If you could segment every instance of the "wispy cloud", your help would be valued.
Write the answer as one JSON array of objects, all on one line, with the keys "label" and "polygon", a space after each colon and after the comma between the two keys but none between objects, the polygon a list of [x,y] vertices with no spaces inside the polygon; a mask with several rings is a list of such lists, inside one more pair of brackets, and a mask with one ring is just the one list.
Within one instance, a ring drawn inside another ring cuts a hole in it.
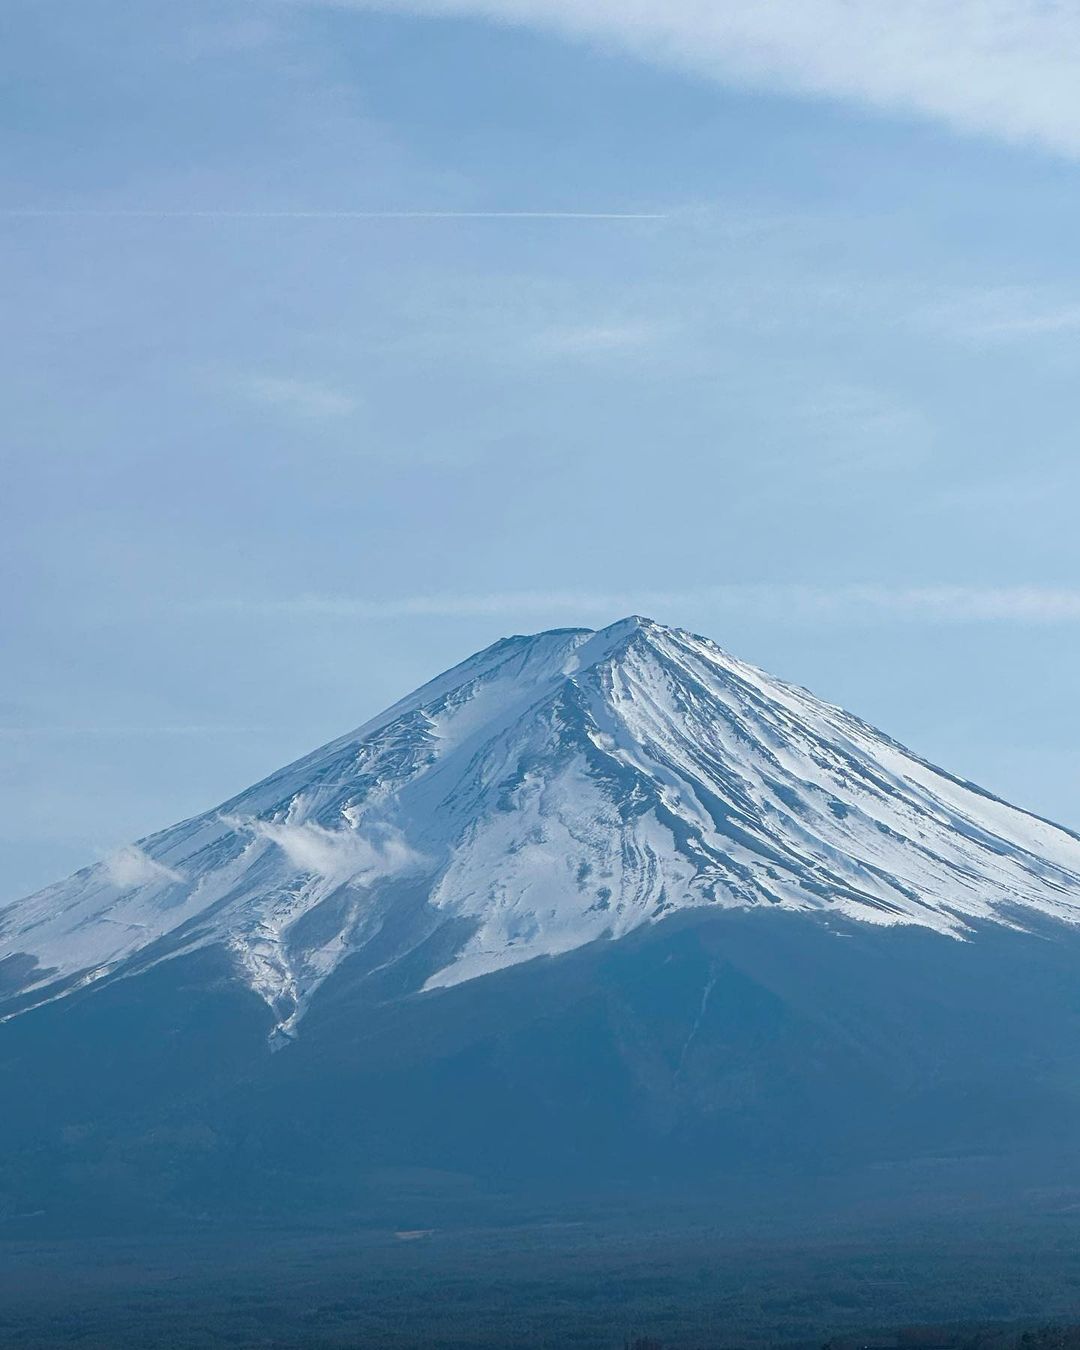
[{"label": "wispy cloud", "polygon": [[240,383],[240,391],[253,402],[274,408],[302,418],[314,420],[335,419],[349,416],[357,409],[357,399],[351,394],[314,380],[300,378],[259,375],[247,378]]},{"label": "wispy cloud", "polygon": [[226,824],[272,842],[280,848],[295,868],[331,881],[369,884],[374,880],[400,874],[417,866],[422,860],[420,855],[408,845],[400,832],[387,826],[369,826],[363,830],[329,829],[314,822],[276,822],[253,818],[224,817]]},{"label": "wispy cloud", "polygon": [[1056,337],[1080,331],[1080,301],[1028,287],[995,287],[961,294],[950,300],[926,307],[919,316],[924,323],[950,337],[982,345],[999,344]]},{"label": "wispy cloud", "polygon": [[1080,8],[1066,0],[787,0],[732,3],[728,0],[447,0],[329,0],[341,6],[433,14],[483,15],[501,22],[537,25],[577,38],[618,45],[646,59],[680,67],[729,82],[857,101],[874,107],[935,118],[961,131],[984,133],[1010,141],[1031,141],[1069,155],[1080,155]]},{"label": "wispy cloud", "polygon": [[263,617],[307,619],[350,618],[375,621],[428,617],[453,618],[496,616],[562,615],[581,618],[614,617],[631,612],[647,612],[663,619],[665,612],[690,608],[737,611],[782,619],[857,621],[883,616],[913,621],[959,624],[985,622],[1080,623],[1080,589],[1022,585],[991,587],[945,584],[898,586],[853,583],[833,586],[763,583],[666,590],[586,591],[512,591],[462,595],[426,594],[386,599],[317,595],[265,600],[223,600],[198,606]]},{"label": "wispy cloud", "polygon": [[180,882],[185,879],[181,873],[153,859],[141,849],[132,844],[118,849],[105,858],[103,864],[110,883],[119,889],[126,890],[157,882]]},{"label": "wispy cloud", "polygon": [[661,336],[661,328],[656,322],[616,321],[611,322],[550,327],[540,332],[535,338],[534,350],[542,355],[571,358],[616,356],[645,350],[652,347]]},{"label": "wispy cloud", "polygon": [[95,724],[83,725],[48,724],[28,724],[24,725],[0,725],[0,739],[48,739],[87,738],[116,739],[137,738],[209,738],[233,735],[241,736],[263,734],[267,728],[256,726],[233,726],[216,724],[126,725]]}]

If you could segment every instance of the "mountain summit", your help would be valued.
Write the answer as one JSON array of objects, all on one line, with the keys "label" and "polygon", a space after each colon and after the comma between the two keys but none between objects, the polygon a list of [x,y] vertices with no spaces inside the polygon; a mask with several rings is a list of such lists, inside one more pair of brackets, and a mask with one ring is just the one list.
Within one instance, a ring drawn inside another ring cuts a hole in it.
[{"label": "mountain summit", "polygon": [[403,991],[433,990],[655,924],[680,911],[800,911],[828,924],[916,926],[961,939],[988,922],[1021,929],[1043,919],[1080,923],[1080,838],[936,769],[862,721],[731,656],[704,638],[633,616],[602,630],[566,629],[503,639],[419,689],[376,718],[205,814],[149,837],[0,913],[0,1010],[10,1015],[210,947],[226,952],[234,972],[271,1007],[277,1037],[292,1035],[324,982],[347,965],[360,972],[398,970]]}]

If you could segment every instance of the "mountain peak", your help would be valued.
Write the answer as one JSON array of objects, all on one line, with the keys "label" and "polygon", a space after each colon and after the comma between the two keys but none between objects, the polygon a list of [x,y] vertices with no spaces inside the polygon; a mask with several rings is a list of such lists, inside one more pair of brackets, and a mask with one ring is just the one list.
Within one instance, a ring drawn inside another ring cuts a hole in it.
[{"label": "mountain peak", "polygon": [[226,949],[244,979],[275,1008],[288,1032],[323,984],[344,963],[406,964],[420,987],[453,984],[539,956],[553,957],[599,939],[614,939],[678,911],[755,908],[886,925],[918,925],[957,938],[984,921],[1020,926],[1033,915],[1080,923],[1080,839],[946,775],[847,713],[728,655],[706,639],[635,614],[599,630],[572,628],[504,639],[434,679],[378,717],[201,816],[168,829],[8,909],[0,929],[0,970],[20,1007],[210,945]]},{"label": "mountain peak", "polygon": [[634,614],[625,617],[598,631],[598,636],[608,636],[614,639],[640,631],[650,632],[662,630],[662,626],[654,620],[645,616]]}]

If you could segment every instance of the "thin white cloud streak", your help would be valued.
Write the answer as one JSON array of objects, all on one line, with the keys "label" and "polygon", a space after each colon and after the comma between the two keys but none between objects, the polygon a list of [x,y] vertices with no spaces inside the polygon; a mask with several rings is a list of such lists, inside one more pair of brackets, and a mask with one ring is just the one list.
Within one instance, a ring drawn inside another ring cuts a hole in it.
[{"label": "thin white cloud streak", "polygon": [[935,330],[961,340],[983,345],[990,345],[1058,337],[1080,331],[1080,302],[1071,299],[1063,303],[1061,299],[1044,291],[1019,287],[1001,287],[960,294],[951,301],[926,307],[919,316],[924,323]]},{"label": "thin white cloud streak", "polygon": [[731,83],[855,101],[885,110],[931,117],[961,131],[987,134],[1012,142],[1033,142],[1069,156],[1080,156],[1080,7],[1072,0],[801,0],[515,0],[291,0],[302,3],[435,15],[478,15],[504,23],[530,25],[629,51],[637,56]]},{"label": "thin white cloud streak", "polygon": [[659,221],[668,219],[668,213],[600,211],[472,211],[438,210],[394,211],[330,210],[227,210],[221,209],[189,210],[64,208],[60,209],[0,208],[0,219],[41,219],[226,220],[274,221],[279,220],[463,220],[614,221]]},{"label": "thin white cloud streak", "polygon": [[583,324],[549,328],[539,333],[532,345],[532,351],[541,356],[560,357],[604,357],[644,351],[654,346],[664,334],[656,323],[612,321],[607,323]]},{"label": "thin white cloud streak", "polygon": [[975,332],[975,336],[993,339],[1019,339],[1052,335],[1068,332],[1074,332],[1080,328],[1080,308],[1065,309],[1024,316],[1019,315],[1001,319],[985,325]]},{"label": "thin white cloud streak", "polygon": [[311,420],[323,420],[347,417],[357,410],[357,400],[353,395],[312,380],[288,377],[254,376],[241,382],[240,390],[250,401]]},{"label": "thin white cloud streak", "polygon": [[0,739],[66,738],[153,738],[157,737],[206,738],[235,735],[240,736],[265,734],[267,728],[258,726],[227,726],[207,724],[177,725],[129,725],[121,726],[99,725],[82,725],[68,726],[57,725],[0,726]]},{"label": "thin white cloud streak", "polygon": [[310,595],[270,600],[223,600],[194,606],[202,610],[219,610],[257,617],[308,619],[343,618],[377,621],[430,617],[455,618],[565,614],[578,617],[613,616],[644,611],[662,619],[666,611],[694,608],[735,611],[780,619],[855,621],[885,617],[914,621],[959,624],[991,622],[1015,622],[1049,624],[1080,622],[1080,589],[1021,586],[986,587],[942,584],[903,587],[855,583],[831,587],[796,584],[745,584],[680,590],[602,591],[528,591],[465,595],[431,594],[380,600],[355,597]]}]

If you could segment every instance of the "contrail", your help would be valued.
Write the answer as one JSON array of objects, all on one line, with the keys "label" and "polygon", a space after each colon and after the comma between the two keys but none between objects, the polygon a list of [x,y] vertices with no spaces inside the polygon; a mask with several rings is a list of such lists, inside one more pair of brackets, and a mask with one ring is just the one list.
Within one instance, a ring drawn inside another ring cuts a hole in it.
[{"label": "contrail", "polygon": [[558,211],[464,211],[442,210],[385,211],[339,210],[179,210],[64,208],[0,208],[0,218],[191,219],[220,220],[427,220],[584,220],[605,221],[666,220],[666,213],[648,212]]}]

